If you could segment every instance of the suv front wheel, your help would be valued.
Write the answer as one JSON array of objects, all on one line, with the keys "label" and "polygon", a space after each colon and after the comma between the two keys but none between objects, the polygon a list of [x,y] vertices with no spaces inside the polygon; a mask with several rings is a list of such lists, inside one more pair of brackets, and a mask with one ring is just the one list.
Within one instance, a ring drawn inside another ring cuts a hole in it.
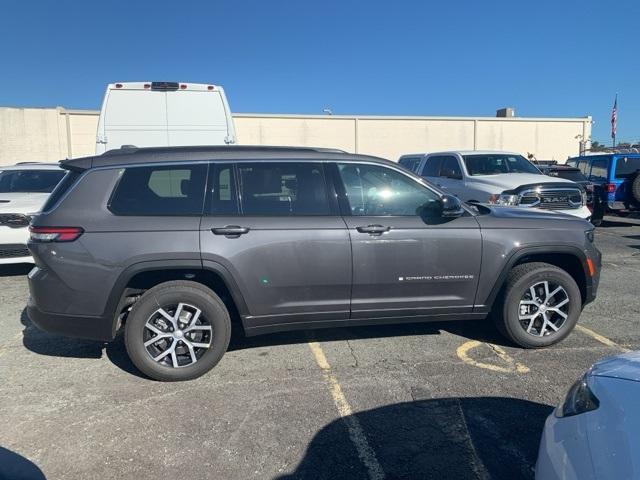
[{"label": "suv front wheel", "polygon": [[540,262],[533,262],[514,266],[507,279],[501,302],[496,306],[494,317],[498,328],[505,336],[518,345],[527,348],[539,348],[554,344],[564,339],[573,329],[577,322],[582,309],[581,293],[574,279],[565,271],[553,265]]},{"label": "suv front wheel", "polygon": [[154,379],[164,381],[179,381],[197,378],[213,368],[226,352],[230,339],[231,327],[229,313],[221,299],[212,291],[199,283],[186,281],[169,281],[156,286],[146,291],[134,305],[125,324],[125,343],[128,354],[135,366],[144,374]]}]

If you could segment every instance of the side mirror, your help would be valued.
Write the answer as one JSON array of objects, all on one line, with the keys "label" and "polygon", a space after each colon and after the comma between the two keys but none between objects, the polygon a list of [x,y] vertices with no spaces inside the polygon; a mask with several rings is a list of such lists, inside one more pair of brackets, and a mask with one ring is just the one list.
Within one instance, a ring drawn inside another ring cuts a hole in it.
[{"label": "side mirror", "polygon": [[444,218],[456,218],[462,216],[464,212],[461,201],[457,197],[452,195],[446,194],[441,198],[442,210],[441,216]]}]

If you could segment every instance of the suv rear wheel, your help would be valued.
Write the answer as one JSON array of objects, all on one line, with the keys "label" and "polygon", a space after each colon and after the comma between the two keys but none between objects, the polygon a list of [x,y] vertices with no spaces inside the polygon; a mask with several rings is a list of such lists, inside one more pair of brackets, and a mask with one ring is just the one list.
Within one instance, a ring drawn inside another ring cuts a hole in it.
[{"label": "suv rear wheel", "polygon": [[196,282],[182,281],[169,281],[156,286],[145,292],[132,308],[125,325],[125,345],[130,358],[135,365],[141,372],[154,379],[164,381],[177,381],[193,379],[202,375],[214,367],[226,352],[229,343],[231,328],[229,313],[221,299],[211,290]]},{"label": "suv rear wheel", "polygon": [[495,317],[498,329],[509,339],[520,346],[527,348],[537,348],[552,345],[562,340],[571,332],[578,320],[582,308],[581,293],[574,279],[565,271],[553,265],[540,262],[533,262],[516,266],[510,273],[507,279],[501,303],[496,306]]}]

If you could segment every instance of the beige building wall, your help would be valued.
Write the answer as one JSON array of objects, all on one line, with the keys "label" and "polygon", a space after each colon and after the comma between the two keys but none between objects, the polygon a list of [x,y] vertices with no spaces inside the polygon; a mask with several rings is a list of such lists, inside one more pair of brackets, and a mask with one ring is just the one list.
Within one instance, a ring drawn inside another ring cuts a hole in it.
[{"label": "beige building wall", "polygon": [[[333,147],[351,152],[369,154],[396,160],[401,154],[454,149],[469,149],[512,150],[523,154],[532,153],[540,159],[555,159],[561,161],[578,153],[580,138],[589,139],[591,134],[591,117],[577,118],[526,118],[464,117],[408,117],[234,114],[238,143],[248,145],[279,145]],[[0,110],[0,165],[12,164],[21,161],[48,161],[92,155],[95,150],[95,138],[99,112],[91,110],[67,110],[63,108],[2,108]]]}]

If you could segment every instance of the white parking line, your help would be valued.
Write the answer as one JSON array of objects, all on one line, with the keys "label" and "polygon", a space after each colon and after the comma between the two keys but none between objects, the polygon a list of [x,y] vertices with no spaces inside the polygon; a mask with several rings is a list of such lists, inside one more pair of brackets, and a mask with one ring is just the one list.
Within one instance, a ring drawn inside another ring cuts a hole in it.
[{"label": "white parking line", "polygon": [[337,379],[333,374],[331,368],[319,343],[315,341],[309,341],[308,344],[313,354],[317,364],[320,368],[327,383],[335,405],[341,418],[346,424],[350,438],[356,449],[359,457],[367,469],[370,480],[381,480],[385,478],[383,470],[367,440],[363,429],[358,419],[354,416],[351,408],[347,400]]}]

